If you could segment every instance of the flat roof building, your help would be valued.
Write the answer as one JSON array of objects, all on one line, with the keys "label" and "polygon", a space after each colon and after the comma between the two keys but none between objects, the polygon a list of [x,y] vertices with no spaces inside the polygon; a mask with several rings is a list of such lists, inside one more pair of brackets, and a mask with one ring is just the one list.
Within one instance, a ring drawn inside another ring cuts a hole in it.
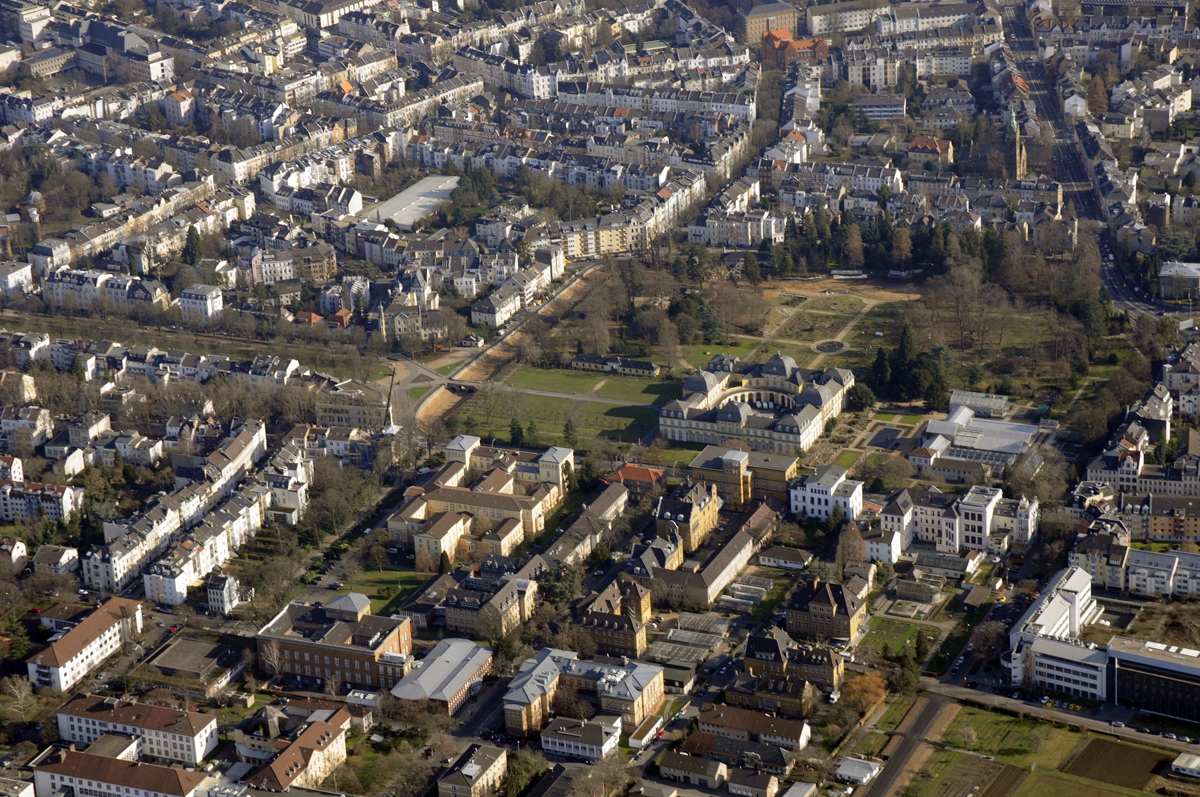
[{"label": "flat roof building", "polygon": [[387,200],[364,208],[363,216],[370,220],[392,219],[402,232],[411,232],[419,221],[435,213],[446,203],[450,201],[451,194],[458,184],[460,177],[454,176],[431,175],[427,177]]}]

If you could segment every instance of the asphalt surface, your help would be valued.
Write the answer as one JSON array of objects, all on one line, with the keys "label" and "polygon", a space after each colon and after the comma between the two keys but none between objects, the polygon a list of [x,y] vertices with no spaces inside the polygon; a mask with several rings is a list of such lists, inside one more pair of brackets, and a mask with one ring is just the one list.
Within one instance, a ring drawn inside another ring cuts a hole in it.
[{"label": "asphalt surface", "polygon": [[869,786],[863,797],[885,797],[890,792],[905,769],[909,760],[923,741],[937,717],[950,702],[947,698],[937,695],[929,695],[930,700],[904,735],[905,739],[888,761],[883,770]]}]

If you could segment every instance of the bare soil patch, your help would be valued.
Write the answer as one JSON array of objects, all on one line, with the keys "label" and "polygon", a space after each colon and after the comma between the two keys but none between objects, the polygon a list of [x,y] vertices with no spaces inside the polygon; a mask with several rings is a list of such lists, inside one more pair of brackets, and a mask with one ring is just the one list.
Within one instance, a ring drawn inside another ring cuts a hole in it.
[{"label": "bare soil patch", "polygon": [[1136,790],[1143,790],[1163,764],[1173,758],[1168,754],[1150,749],[1103,739],[1092,739],[1076,757],[1063,769],[1066,773]]}]

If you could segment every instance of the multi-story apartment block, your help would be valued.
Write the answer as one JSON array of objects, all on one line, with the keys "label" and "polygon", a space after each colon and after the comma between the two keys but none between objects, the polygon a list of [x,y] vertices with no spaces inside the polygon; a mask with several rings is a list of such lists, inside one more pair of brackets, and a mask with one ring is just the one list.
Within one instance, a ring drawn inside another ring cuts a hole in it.
[{"label": "multi-story apartment block", "polygon": [[323,682],[327,680],[375,689],[395,686],[406,673],[411,660],[411,622],[408,618],[396,619],[372,616],[369,598],[359,593],[346,593],[318,609],[301,602],[291,602],[256,634],[257,651],[263,666],[273,672]]},{"label": "multi-story apartment block", "polygon": [[692,553],[702,546],[718,523],[720,510],[724,504],[716,484],[709,486],[699,483],[688,488],[680,487],[673,496],[660,498],[655,507],[654,516],[660,534],[678,534],[682,540],[684,553]]},{"label": "multi-story apartment block", "polygon": [[738,13],[736,30],[738,41],[746,44],[760,42],[765,33],[773,30],[782,29],[794,34],[798,32],[799,11],[796,6],[783,2],[765,2]]},{"label": "multi-story apartment block", "polygon": [[543,648],[536,657],[522,663],[519,674],[512,679],[504,698],[506,726],[510,733],[523,736],[544,726],[551,711],[555,694],[560,687],[573,688],[586,698],[594,696],[600,713],[615,713],[621,715],[623,731],[632,732],[644,718],[658,709],[664,697],[663,668],[633,660],[621,665],[579,660],[574,652]]},{"label": "multi-story apartment block", "polygon": [[864,30],[870,26],[880,17],[888,13],[889,5],[887,0],[849,0],[845,2],[809,6],[806,11],[808,33],[813,36],[836,32],[850,32]]},{"label": "multi-story apartment block", "polygon": [[646,624],[650,616],[650,592],[642,585],[630,580],[619,579],[612,582],[598,595],[588,603],[577,622],[591,637],[598,652],[613,656],[640,657],[646,648]]},{"label": "multi-story apartment block", "polygon": [[146,566],[166,552],[179,531],[199,524],[213,507],[232,492],[235,485],[246,476],[251,466],[266,454],[266,435],[264,423],[248,420],[232,431],[216,450],[206,456],[175,457],[177,490],[151,499],[139,515],[104,524],[105,545],[92,547],[83,557],[82,576],[85,583],[97,589],[117,592],[126,588]]},{"label": "multi-story apartment block", "polygon": [[709,445],[689,464],[689,475],[697,482],[716,486],[718,493],[725,504],[739,509],[749,507],[752,503],[772,498],[782,501],[798,467],[798,460],[795,456],[754,451],[749,452]]},{"label": "multi-story apartment block", "polygon": [[142,632],[142,612],[140,602],[121,598],[110,598],[46,648],[31,655],[26,661],[29,678],[36,688],[46,687],[59,692],[67,691],[82,680],[125,644],[136,638]]},{"label": "multi-story apartment block", "polygon": [[507,750],[489,745],[472,744],[462,754],[438,779],[438,797],[485,797],[499,792],[507,771]]},{"label": "multi-story apartment block", "polygon": [[789,490],[790,506],[794,514],[826,521],[836,509],[840,508],[843,519],[853,521],[862,511],[862,500],[863,482],[847,479],[848,471],[831,465],[817,468],[813,474],[805,475],[792,483]]},{"label": "multi-story apartment block", "polygon": [[34,766],[34,786],[36,797],[49,797],[69,789],[75,793],[88,795],[123,794],[125,789],[142,797],[195,797],[198,789],[207,776],[203,773],[145,763],[140,761],[94,754],[55,747]]},{"label": "multi-story apartment block", "polygon": [[212,285],[194,284],[183,290],[180,295],[180,308],[184,322],[208,324],[220,319],[223,311],[223,294],[220,288]]},{"label": "multi-story apartment block", "polygon": [[998,489],[974,486],[963,497],[946,494],[934,488],[927,490],[902,490],[891,495],[881,514],[881,530],[901,534],[904,549],[914,540],[934,546],[939,553],[956,554],[968,551],[1007,551],[1011,545],[1027,546],[1036,533],[1039,516],[1038,499],[1004,499]]},{"label": "multi-story apartment block", "polygon": [[80,564],[78,549],[69,547],[54,545],[44,545],[39,547],[32,560],[35,572],[51,573],[57,575],[65,575],[79,570]]},{"label": "multi-story apartment block", "polygon": [[58,710],[57,719],[60,740],[84,747],[108,733],[134,737],[139,743],[138,757],[170,760],[194,767],[216,750],[218,739],[218,724],[215,716],[90,694],[80,694]]},{"label": "multi-story apartment block", "polygon": [[842,639],[854,642],[860,637],[867,617],[866,605],[839,584],[832,584],[815,579],[800,586],[786,609],[787,629],[789,634],[821,639]]}]

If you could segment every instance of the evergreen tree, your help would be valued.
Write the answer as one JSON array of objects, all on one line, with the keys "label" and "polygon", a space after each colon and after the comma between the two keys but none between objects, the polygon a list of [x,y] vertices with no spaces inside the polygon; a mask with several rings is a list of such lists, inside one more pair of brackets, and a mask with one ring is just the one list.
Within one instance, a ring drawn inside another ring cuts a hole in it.
[{"label": "evergreen tree", "polygon": [[576,426],[572,418],[568,418],[564,425],[562,430],[564,441],[569,447],[574,448],[578,447],[578,434]]},{"label": "evergreen tree", "polygon": [[525,438],[525,431],[519,420],[514,416],[510,421],[510,441],[515,446],[521,446]]},{"label": "evergreen tree", "polygon": [[887,351],[884,347],[880,347],[870,371],[868,381],[876,392],[882,395],[890,395],[892,387],[891,377],[892,373]]},{"label": "evergreen tree", "polygon": [[189,227],[186,240],[181,259],[188,265],[193,265],[199,260],[205,257],[203,244],[199,234],[194,225]]},{"label": "evergreen tree", "polygon": [[453,566],[447,552],[443,551],[441,554],[439,562],[439,574],[446,575],[453,571]]},{"label": "evergreen tree", "polygon": [[747,279],[752,285],[759,285],[762,281],[762,277],[757,260],[752,253],[747,252],[745,256],[744,272]]},{"label": "evergreen tree", "polygon": [[902,399],[912,398],[908,392],[912,386],[913,371],[917,356],[911,325],[906,322],[901,333],[900,340],[892,355],[891,372],[891,384],[899,390]]}]

